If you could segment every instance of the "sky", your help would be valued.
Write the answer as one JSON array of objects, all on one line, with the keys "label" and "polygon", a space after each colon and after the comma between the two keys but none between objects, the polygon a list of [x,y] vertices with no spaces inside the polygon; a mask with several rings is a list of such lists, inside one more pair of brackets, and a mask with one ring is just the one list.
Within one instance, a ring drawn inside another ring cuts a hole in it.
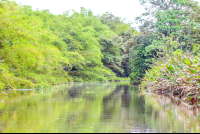
[{"label": "sky", "polygon": [[80,11],[80,7],[83,7],[92,11],[94,15],[100,14],[101,15],[106,12],[109,12],[115,15],[116,16],[123,18],[126,18],[125,22],[133,22],[132,27],[136,27],[139,25],[135,23],[135,17],[137,17],[144,13],[145,11],[144,7],[140,5],[139,0],[13,0],[20,4],[26,5],[30,5],[31,6],[33,10],[40,9],[38,10],[47,9],[52,13],[56,15],[59,14],[61,14],[66,11],[72,9],[78,12]]}]

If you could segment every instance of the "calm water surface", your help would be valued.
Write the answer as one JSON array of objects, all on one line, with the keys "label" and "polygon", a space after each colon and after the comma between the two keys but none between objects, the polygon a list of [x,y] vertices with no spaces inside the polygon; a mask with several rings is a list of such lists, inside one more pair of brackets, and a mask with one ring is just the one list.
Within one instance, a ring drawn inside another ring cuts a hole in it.
[{"label": "calm water surface", "polygon": [[17,91],[10,93],[6,96],[0,95],[0,132],[5,133],[12,132],[16,133],[20,132],[27,133],[37,132],[70,133],[98,133],[113,132],[118,133],[120,132],[125,133],[146,132],[144,133],[153,132],[200,132],[200,118],[198,106],[186,106],[180,103],[180,101],[175,98],[169,98],[169,97],[153,95],[140,92],[138,88],[125,83],[97,84],[79,84],[69,85],[61,87],[57,90],[45,91]]}]

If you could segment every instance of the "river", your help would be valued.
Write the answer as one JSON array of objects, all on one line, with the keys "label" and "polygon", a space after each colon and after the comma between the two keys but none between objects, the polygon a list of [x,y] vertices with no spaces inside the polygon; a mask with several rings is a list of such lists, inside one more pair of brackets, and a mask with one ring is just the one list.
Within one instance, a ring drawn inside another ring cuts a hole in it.
[{"label": "river", "polygon": [[3,133],[59,133],[104,133],[135,133],[142,132],[146,133],[153,132],[155,133],[160,132],[164,133],[167,132],[200,132],[200,118],[198,106],[187,106],[181,103],[176,98],[172,98],[144,93],[137,88],[137,87],[127,83],[109,83],[105,84],[101,83],[75,83],[77,84],[72,84],[60,86],[57,90],[23,91],[9,91],[9,94],[0,94],[0,132]]}]

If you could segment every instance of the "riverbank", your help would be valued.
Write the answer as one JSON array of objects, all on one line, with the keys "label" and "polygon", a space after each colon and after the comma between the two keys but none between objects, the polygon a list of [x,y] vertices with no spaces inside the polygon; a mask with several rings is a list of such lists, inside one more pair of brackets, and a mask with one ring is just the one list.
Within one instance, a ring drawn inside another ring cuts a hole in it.
[{"label": "riverbank", "polygon": [[164,60],[160,60],[154,64],[154,65],[146,74],[142,82],[141,87],[142,88],[148,92],[156,93],[173,96],[177,96],[179,98],[183,101],[188,101],[194,104],[194,103],[199,102],[200,94],[199,90],[200,88],[200,60],[198,55],[186,54],[179,54],[181,55],[171,56],[173,57],[168,57]]},{"label": "riverbank", "polygon": [[[194,105],[189,102],[185,102],[183,101],[179,98],[175,96],[166,95],[155,93],[149,93],[143,92],[139,95],[143,95],[150,99],[149,100],[148,103],[151,105],[155,105],[154,101],[155,102],[159,103],[155,106],[158,107],[167,107],[169,104],[171,108],[172,106],[172,109],[176,109],[175,110],[183,112],[185,115],[190,116],[197,116],[199,115],[199,111],[200,105],[198,104],[196,104]],[[151,98],[151,102],[150,100]]]},{"label": "riverbank", "polygon": [[130,82],[129,78],[119,78],[117,79],[111,79],[105,82],[106,81],[102,82],[97,81],[95,82],[96,81],[90,82],[70,82],[63,84],[53,85],[48,87],[44,86],[41,86],[37,88],[25,89],[27,88],[22,89],[24,88],[20,89],[5,89],[1,91],[0,90],[0,94],[3,93],[11,91],[39,91],[54,90],[58,90],[66,87],[70,87],[74,85],[83,85],[87,84],[91,85],[95,84],[99,85],[97,84],[113,84],[113,83],[117,85],[119,84],[122,85],[120,84],[125,84],[130,83]]}]

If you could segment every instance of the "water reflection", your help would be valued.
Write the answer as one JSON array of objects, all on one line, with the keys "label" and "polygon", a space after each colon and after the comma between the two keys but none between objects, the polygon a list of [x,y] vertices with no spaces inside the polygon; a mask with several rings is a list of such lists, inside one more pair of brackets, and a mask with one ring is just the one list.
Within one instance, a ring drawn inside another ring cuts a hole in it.
[{"label": "water reflection", "polygon": [[152,97],[155,96],[154,97],[156,96],[157,100],[159,103],[161,105],[165,107],[168,107],[166,106],[171,105],[169,106],[179,111],[182,111],[185,115],[189,116],[193,116],[195,117],[199,115],[199,107],[200,109],[199,105],[198,107],[196,103],[193,105],[188,105],[188,103],[181,102],[181,101],[178,97],[172,96],[173,97],[168,96],[164,95],[166,96],[163,95],[152,95]]},{"label": "water reflection", "polygon": [[10,93],[8,96],[1,96],[0,101],[0,133],[14,132],[16,133],[21,132],[25,133],[30,132],[54,132],[63,133],[61,132],[77,133],[86,132],[90,133],[119,132],[133,132],[131,133],[140,132],[199,132],[200,129],[199,124],[199,116],[198,107],[196,106],[187,107],[175,98],[171,98],[163,96],[146,94],[141,93],[138,88],[130,85],[117,83],[118,84],[81,84],[69,85],[58,90],[42,92],[20,91]]},{"label": "water reflection", "polygon": [[[154,123],[159,127],[163,128],[162,129],[161,131],[172,132],[200,132],[199,115],[199,107],[196,105],[188,105],[181,102],[179,98],[175,97],[166,96],[162,95],[146,94],[145,95],[146,105],[154,107],[152,113],[157,113],[156,118],[152,118]],[[161,124],[156,123],[156,120],[161,120],[163,121],[159,123]]]}]

